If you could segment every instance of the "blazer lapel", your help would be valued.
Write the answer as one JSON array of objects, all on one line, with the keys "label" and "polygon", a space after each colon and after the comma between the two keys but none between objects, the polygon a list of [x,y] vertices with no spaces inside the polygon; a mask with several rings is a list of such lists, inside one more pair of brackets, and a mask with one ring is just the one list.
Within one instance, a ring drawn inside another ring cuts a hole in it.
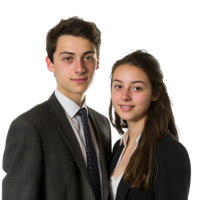
[{"label": "blazer lapel", "polygon": [[124,146],[122,143],[120,146],[120,143],[116,150],[117,151],[113,152],[112,159],[111,160],[110,175],[111,176],[117,164],[119,158],[124,148]]},{"label": "blazer lapel", "polygon": [[102,175],[102,184],[103,194],[104,198],[102,199],[107,199],[109,194],[109,192],[108,187],[109,189],[108,180],[107,167],[106,162],[106,158],[103,147],[102,142],[101,135],[97,121],[92,113],[92,112],[88,107],[89,113],[89,118],[91,123],[94,130],[94,131],[96,138],[99,150],[100,163]]},{"label": "blazer lapel", "polygon": [[126,199],[126,195],[127,195],[129,188],[130,190],[131,183],[129,182],[125,182],[124,179],[124,175],[123,175],[120,182],[118,187],[116,196],[116,200],[119,200]]},{"label": "blazer lapel", "polygon": [[62,107],[53,93],[51,97],[49,98],[48,102],[50,110],[50,116],[52,120],[62,136],[64,140],[69,147],[70,148],[75,160],[76,160],[77,164],[82,172],[85,176],[89,183],[92,189],[91,183],[88,172],[86,168],[85,161],[84,161],[80,147],[70,124],[66,116]]},{"label": "blazer lapel", "polygon": [[[131,183],[129,182],[125,182],[124,179],[124,175],[123,175],[120,182],[118,186],[116,197],[116,200],[126,199],[125,198],[129,189],[131,185]],[[119,145],[116,150],[117,151],[113,152],[112,160],[111,161],[110,175],[111,177],[117,164],[119,158],[124,148],[124,144]]]}]

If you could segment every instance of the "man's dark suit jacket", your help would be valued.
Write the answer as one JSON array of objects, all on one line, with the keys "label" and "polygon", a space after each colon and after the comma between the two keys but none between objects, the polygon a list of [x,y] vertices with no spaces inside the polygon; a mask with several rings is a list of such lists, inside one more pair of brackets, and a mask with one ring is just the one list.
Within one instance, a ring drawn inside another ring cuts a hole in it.
[{"label": "man's dark suit jacket", "polygon": [[[153,183],[150,190],[146,191],[141,189],[130,188],[131,184],[130,182],[125,182],[123,175],[117,190],[116,200],[134,200],[132,199],[139,200],[187,200],[188,198],[190,183],[190,177],[191,173],[190,162],[188,154],[186,150],[181,143],[180,143],[170,135],[167,135],[159,142],[155,149],[154,157],[157,163],[158,164],[154,163],[153,172]],[[123,149],[124,145],[120,145],[120,139],[115,144],[114,148],[111,162],[110,175],[111,175],[115,167]]]},{"label": "man's dark suit jacket", "polygon": [[[13,121],[9,130],[7,138],[3,161],[3,169],[7,174],[3,181],[3,200],[95,200],[88,172],[78,142],[69,122],[62,107],[53,93],[49,100],[35,107],[23,114]],[[99,150],[101,170],[102,171],[103,199],[107,200],[109,193],[108,174],[110,155],[111,157],[111,143],[110,126],[107,118],[88,107],[89,113],[89,118],[93,127]]]}]

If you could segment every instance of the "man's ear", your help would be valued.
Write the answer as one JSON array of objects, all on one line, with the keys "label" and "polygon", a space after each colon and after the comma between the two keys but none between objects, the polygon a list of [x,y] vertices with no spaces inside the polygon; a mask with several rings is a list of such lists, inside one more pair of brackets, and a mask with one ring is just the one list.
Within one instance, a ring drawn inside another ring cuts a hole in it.
[{"label": "man's ear", "polygon": [[158,91],[157,92],[157,93],[153,95],[151,100],[153,101],[157,101],[159,98],[162,92],[162,88],[163,87],[159,86],[160,90]]},{"label": "man's ear", "polygon": [[99,56],[97,59],[97,63],[96,70],[99,69]]},{"label": "man's ear", "polygon": [[52,62],[51,61],[47,55],[46,59],[47,69],[48,67],[49,71],[54,72],[54,66]]}]

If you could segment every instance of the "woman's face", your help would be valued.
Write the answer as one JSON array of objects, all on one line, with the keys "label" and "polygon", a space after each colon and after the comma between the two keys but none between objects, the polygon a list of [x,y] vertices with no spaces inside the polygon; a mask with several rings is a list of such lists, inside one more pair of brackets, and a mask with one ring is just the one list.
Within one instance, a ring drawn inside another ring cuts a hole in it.
[{"label": "woman's face", "polygon": [[141,69],[135,66],[127,64],[125,64],[116,68],[113,75],[112,84],[112,103],[114,108],[117,113],[122,119],[127,121],[127,123],[133,121],[135,121],[144,120],[147,114],[147,112],[151,102],[155,99],[152,96],[152,89],[150,81],[148,77],[145,72]]}]

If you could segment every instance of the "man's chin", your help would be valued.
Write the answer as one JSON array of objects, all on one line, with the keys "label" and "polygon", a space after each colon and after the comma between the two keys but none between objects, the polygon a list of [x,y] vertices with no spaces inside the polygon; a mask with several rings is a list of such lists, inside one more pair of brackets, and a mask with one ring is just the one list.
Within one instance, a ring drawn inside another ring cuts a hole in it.
[{"label": "man's chin", "polygon": [[86,90],[79,90],[73,91],[71,92],[75,95],[85,95],[85,92],[88,90],[84,89]]}]

